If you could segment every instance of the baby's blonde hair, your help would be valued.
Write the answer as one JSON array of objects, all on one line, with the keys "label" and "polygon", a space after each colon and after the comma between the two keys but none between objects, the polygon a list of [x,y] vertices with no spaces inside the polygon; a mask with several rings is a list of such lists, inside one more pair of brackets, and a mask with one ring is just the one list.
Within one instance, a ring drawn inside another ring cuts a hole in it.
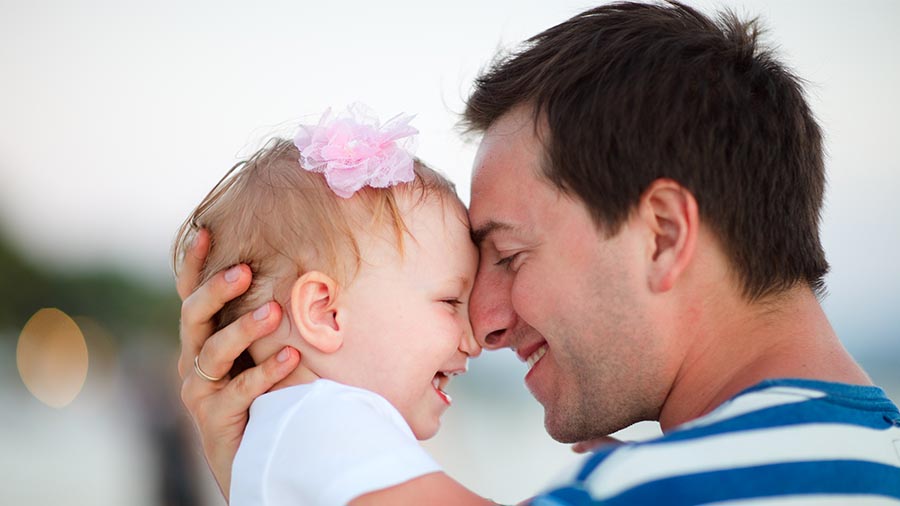
[{"label": "baby's blonde hair", "polygon": [[[362,262],[357,237],[358,230],[375,231],[381,226],[392,232],[399,252],[403,254],[403,236],[408,232],[397,204],[397,196],[411,197],[416,205],[433,198],[449,197],[461,205],[453,183],[417,159],[414,164],[415,180],[385,189],[365,187],[348,199],[338,197],[328,186],[323,175],[302,169],[299,162],[300,153],[290,140],[275,138],[248,159],[235,165],[210,192],[184,222],[176,234],[173,247],[173,260],[176,271],[196,232],[203,227],[211,232],[212,244],[201,274],[203,284],[219,271],[242,262],[251,268],[253,279],[251,286],[243,295],[229,302],[215,315],[214,322],[217,330],[225,327],[241,316],[272,300],[284,302],[283,297],[297,277],[310,270],[320,270],[332,276],[340,283],[349,283]],[[246,363],[233,374],[251,364]]]}]

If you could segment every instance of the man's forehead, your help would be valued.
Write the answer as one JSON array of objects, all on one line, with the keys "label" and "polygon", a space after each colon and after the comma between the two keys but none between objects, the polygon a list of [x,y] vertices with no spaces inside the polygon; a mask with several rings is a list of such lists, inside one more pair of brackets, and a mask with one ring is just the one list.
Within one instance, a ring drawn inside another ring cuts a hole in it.
[{"label": "man's forehead", "polygon": [[511,196],[510,192],[515,191],[509,181],[514,170],[500,160],[494,160],[494,163],[478,164],[473,171],[472,183],[470,195],[469,220],[472,231],[472,238],[477,246],[489,233],[497,230],[509,228],[506,224],[506,209]]},{"label": "man's forehead", "polygon": [[495,233],[514,233],[524,224],[528,223],[528,207],[530,195],[542,185],[547,183],[538,175],[543,157],[543,148],[535,131],[531,107],[519,106],[499,118],[484,134],[474,160],[471,183],[469,217],[473,232],[472,237],[475,244],[479,245]]},{"label": "man's forehead", "polygon": [[533,118],[530,107],[524,106],[517,106],[496,120],[484,133],[478,147],[473,165],[471,184],[474,191],[477,183],[484,179],[484,173],[493,171],[493,169],[506,167],[513,162],[527,157],[537,159],[542,151],[541,145],[535,133]]}]

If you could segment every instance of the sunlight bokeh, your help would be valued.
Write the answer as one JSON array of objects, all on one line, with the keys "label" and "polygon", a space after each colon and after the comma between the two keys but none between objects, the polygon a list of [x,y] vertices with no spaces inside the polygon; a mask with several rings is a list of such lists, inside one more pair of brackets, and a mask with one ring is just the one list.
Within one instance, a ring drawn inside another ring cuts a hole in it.
[{"label": "sunlight bokeh", "polygon": [[16,355],[17,366],[22,382],[37,399],[51,407],[61,408],[71,403],[80,392],[88,373],[88,351],[82,331],[71,317],[56,308],[44,308],[36,312],[24,326],[19,336]]}]

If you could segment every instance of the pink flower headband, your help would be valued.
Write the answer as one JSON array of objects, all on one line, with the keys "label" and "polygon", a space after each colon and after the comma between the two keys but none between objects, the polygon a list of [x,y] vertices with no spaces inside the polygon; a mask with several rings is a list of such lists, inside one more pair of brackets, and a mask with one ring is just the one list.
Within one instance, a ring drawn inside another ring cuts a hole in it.
[{"label": "pink flower headband", "polygon": [[418,131],[409,125],[413,115],[398,114],[381,125],[375,115],[364,105],[355,102],[343,114],[333,115],[330,109],[326,110],[316,125],[301,125],[293,143],[301,151],[300,163],[302,168],[312,172],[323,173],[330,188],[340,197],[349,198],[357,191],[366,185],[378,188],[385,188],[400,183],[412,181],[415,177],[410,150],[414,148],[412,138]]}]

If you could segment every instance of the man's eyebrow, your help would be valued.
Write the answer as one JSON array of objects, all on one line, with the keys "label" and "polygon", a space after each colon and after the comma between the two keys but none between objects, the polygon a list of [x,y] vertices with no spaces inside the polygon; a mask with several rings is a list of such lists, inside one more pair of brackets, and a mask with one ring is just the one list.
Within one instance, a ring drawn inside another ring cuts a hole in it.
[{"label": "man's eyebrow", "polygon": [[487,236],[496,231],[508,231],[516,229],[512,225],[505,223],[494,221],[492,220],[477,228],[472,230],[471,235],[472,240],[475,244],[475,245],[480,247],[482,243],[487,237]]}]

